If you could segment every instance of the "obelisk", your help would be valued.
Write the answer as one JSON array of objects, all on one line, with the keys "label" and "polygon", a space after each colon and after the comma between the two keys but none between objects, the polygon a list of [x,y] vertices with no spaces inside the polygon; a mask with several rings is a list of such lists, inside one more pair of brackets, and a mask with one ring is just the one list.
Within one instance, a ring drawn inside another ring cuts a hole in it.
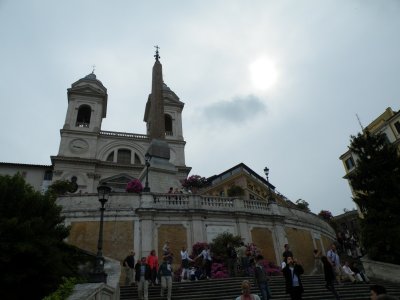
[{"label": "obelisk", "polygon": [[165,123],[164,108],[163,89],[163,85],[162,66],[159,60],[160,58],[158,49],[160,48],[156,45],[156,53],[154,56],[156,60],[153,67],[152,72],[152,91],[150,97],[149,122],[149,136],[151,140],[150,146],[147,152],[152,157],[156,157],[163,158],[169,160],[170,158],[170,151],[168,143],[165,140]]}]

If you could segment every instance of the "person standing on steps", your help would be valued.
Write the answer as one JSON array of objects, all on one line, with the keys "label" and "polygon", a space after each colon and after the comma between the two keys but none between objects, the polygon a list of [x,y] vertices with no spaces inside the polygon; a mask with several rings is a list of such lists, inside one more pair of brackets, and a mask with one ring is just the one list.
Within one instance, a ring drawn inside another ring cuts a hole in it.
[{"label": "person standing on steps", "polygon": [[166,257],[167,257],[167,261],[171,264],[172,264],[173,256],[173,255],[170,250],[169,241],[167,240],[163,246],[162,250],[163,252],[163,258]]},{"label": "person standing on steps", "polygon": [[135,258],[135,253],[132,249],[129,254],[124,260],[122,264],[124,268],[126,276],[125,283],[126,285],[130,285],[134,283],[134,276]]},{"label": "person standing on steps", "polygon": [[240,246],[237,250],[237,254],[240,260],[240,263],[242,270],[244,276],[249,276],[249,258],[247,254],[247,248],[244,243],[245,242],[241,242],[240,245]]},{"label": "person standing on steps", "polygon": [[158,275],[161,279],[161,288],[160,295],[162,298],[164,294],[164,290],[167,289],[167,300],[171,300],[172,288],[172,269],[171,264],[169,264],[167,259],[168,258],[164,257],[163,262],[159,268]]},{"label": "person standing on steps", "polygon": [[207,245],[206,244],[204,248],[202,251],[194,260],[199,259],[197,258],[202,257],[202,259],[203,275],[208,279],[212,278],[211,277],[211,271],[212,259],[209,246]]},{"label": "person standing on steps", "polygon": [[262,262],[264,258],[262,255],[257,255],[256,259],[255,270],[254,268],[255,281],[260,289],[261,295],[262,300],[268,300],[272,298],[270,292],[268,284],[269,279],[265,270],[262,264]]},{"label": "person standing on steps", "polygon": [[340,297],[336,290],[335,289],[334,285],[335,279],[335,274],[334,270],[332,266],[328,260],[326,256],[322,256],[321,259],[321,260],[323,267],[326,285],[325,285],[328,290],[332,292],[336,299],[340,299]]},{"label": "person standing on steps", "polygon": [[156,283],[157,274],[158,268],[158,258],[154,249],[153,249],[147,258],[147,264],[149,265],[151,272],[151,280],[153,287]]},{"label": "person standing on steps", "polygon": [[303,267],[292,257],[288,255],[286,265],[282,271],[285,279],[286,287],[286,294],[290,294],[291,300],[302,300],[302,294],[304,291],[303,286],[301,280],[301,276],[304,272]]},{"label": "person standing on steps", "polygon": [[336,249],[336,246],[333,242],[331,245],[331,249],[327,251],[327,255],[328,260],[331,264],[335,272],[336,278],[338,284],[341,285],[342,267],[341,269],[340,259]]},{"label": "person standing on steps", "polygon": [[151,273],[149,265],[146,262],[146,257],[142,257],[141,261],[136,264],[135,267],[135,280],[137,284],[138,288],[138,298],[141,300],[148,300],[148,289],[149,283],[151,280]]},{"label": "person standing on steps", "polygon": [[180,252],[181,256],[182,263],[181,264],[182,271],[181,276],[181,282],[188,281],[190,280],[189,261],[190,262],[194,261],[189,257],[189,256],[188,252],[185,246],[183,246]]},{"label": "person standing on steps", "polygon": [[242,293],[243,294],[235,299],[236,300],[260,300],[260,298],[259,296],[255,294],[251,294],[251,286],[249,281],[248,280],[244,280],[241,285]]}]

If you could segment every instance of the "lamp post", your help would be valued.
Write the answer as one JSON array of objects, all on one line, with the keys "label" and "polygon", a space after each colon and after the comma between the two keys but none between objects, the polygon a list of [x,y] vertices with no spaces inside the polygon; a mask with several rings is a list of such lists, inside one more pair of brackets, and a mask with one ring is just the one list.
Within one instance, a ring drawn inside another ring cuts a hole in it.
[{"label": "lamp post", "polygon": [[91,275],[91,282],[102,282],[106,283],[107,279],[107,275],[104,270],[104,263],[105,259],[104,259],[102,251],[103,243],[103,221],[105,208],[104,207],[105,203],[107,202],[111,192],[111,188],[105,185],[99,185],[97,188],[99,201],[101,204],[100,213],[100,221],[99,234],[97,250],[95,265],[94,271]]},{"label": "lamp post", "polygon": [[269,197],[268,202],[270,203],[274,203],[275,201],[276,200],[272,197],[271,186],[270,188],[269,177],[269,169],[270,168],[266,167],[264,168],[264,172],[266,176],[267,182],[269,193]]},{"label": "lamp post", "polygon": [[150,164],[151,157],[152,156],[148,153],[145,154],[145,158],[146,164],[145,162],[146,168],[146,177],[145,186],[143,190],[143,192],[150,192],[150,189],[148,180],[148,176]]}]

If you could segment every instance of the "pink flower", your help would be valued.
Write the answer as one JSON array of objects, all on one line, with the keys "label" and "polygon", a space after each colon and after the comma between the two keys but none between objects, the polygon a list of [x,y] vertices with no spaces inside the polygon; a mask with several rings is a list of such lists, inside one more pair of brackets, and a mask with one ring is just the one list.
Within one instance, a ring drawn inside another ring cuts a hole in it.
[{"label": "pink flower", "polygon": [[128,183],[126,187],[126,191],[132,193],[138,193],[142,192],[143,188],[142,184],[138,179],[134,179],[129,182]]}]

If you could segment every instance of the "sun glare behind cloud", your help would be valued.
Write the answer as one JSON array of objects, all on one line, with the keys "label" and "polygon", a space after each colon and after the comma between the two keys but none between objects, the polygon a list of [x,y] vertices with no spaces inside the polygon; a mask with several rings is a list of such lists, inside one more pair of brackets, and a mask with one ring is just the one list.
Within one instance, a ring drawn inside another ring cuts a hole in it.
[{"label": "sun glare behind cloud", "polygon": [[260,57],[254,61],[249,65],[250,75],[251,81],[253,86],[257,89],[264,90],[268,90],[276,84],[278,78],[278,74],[275,63],[270,59],[266,57]]}]

